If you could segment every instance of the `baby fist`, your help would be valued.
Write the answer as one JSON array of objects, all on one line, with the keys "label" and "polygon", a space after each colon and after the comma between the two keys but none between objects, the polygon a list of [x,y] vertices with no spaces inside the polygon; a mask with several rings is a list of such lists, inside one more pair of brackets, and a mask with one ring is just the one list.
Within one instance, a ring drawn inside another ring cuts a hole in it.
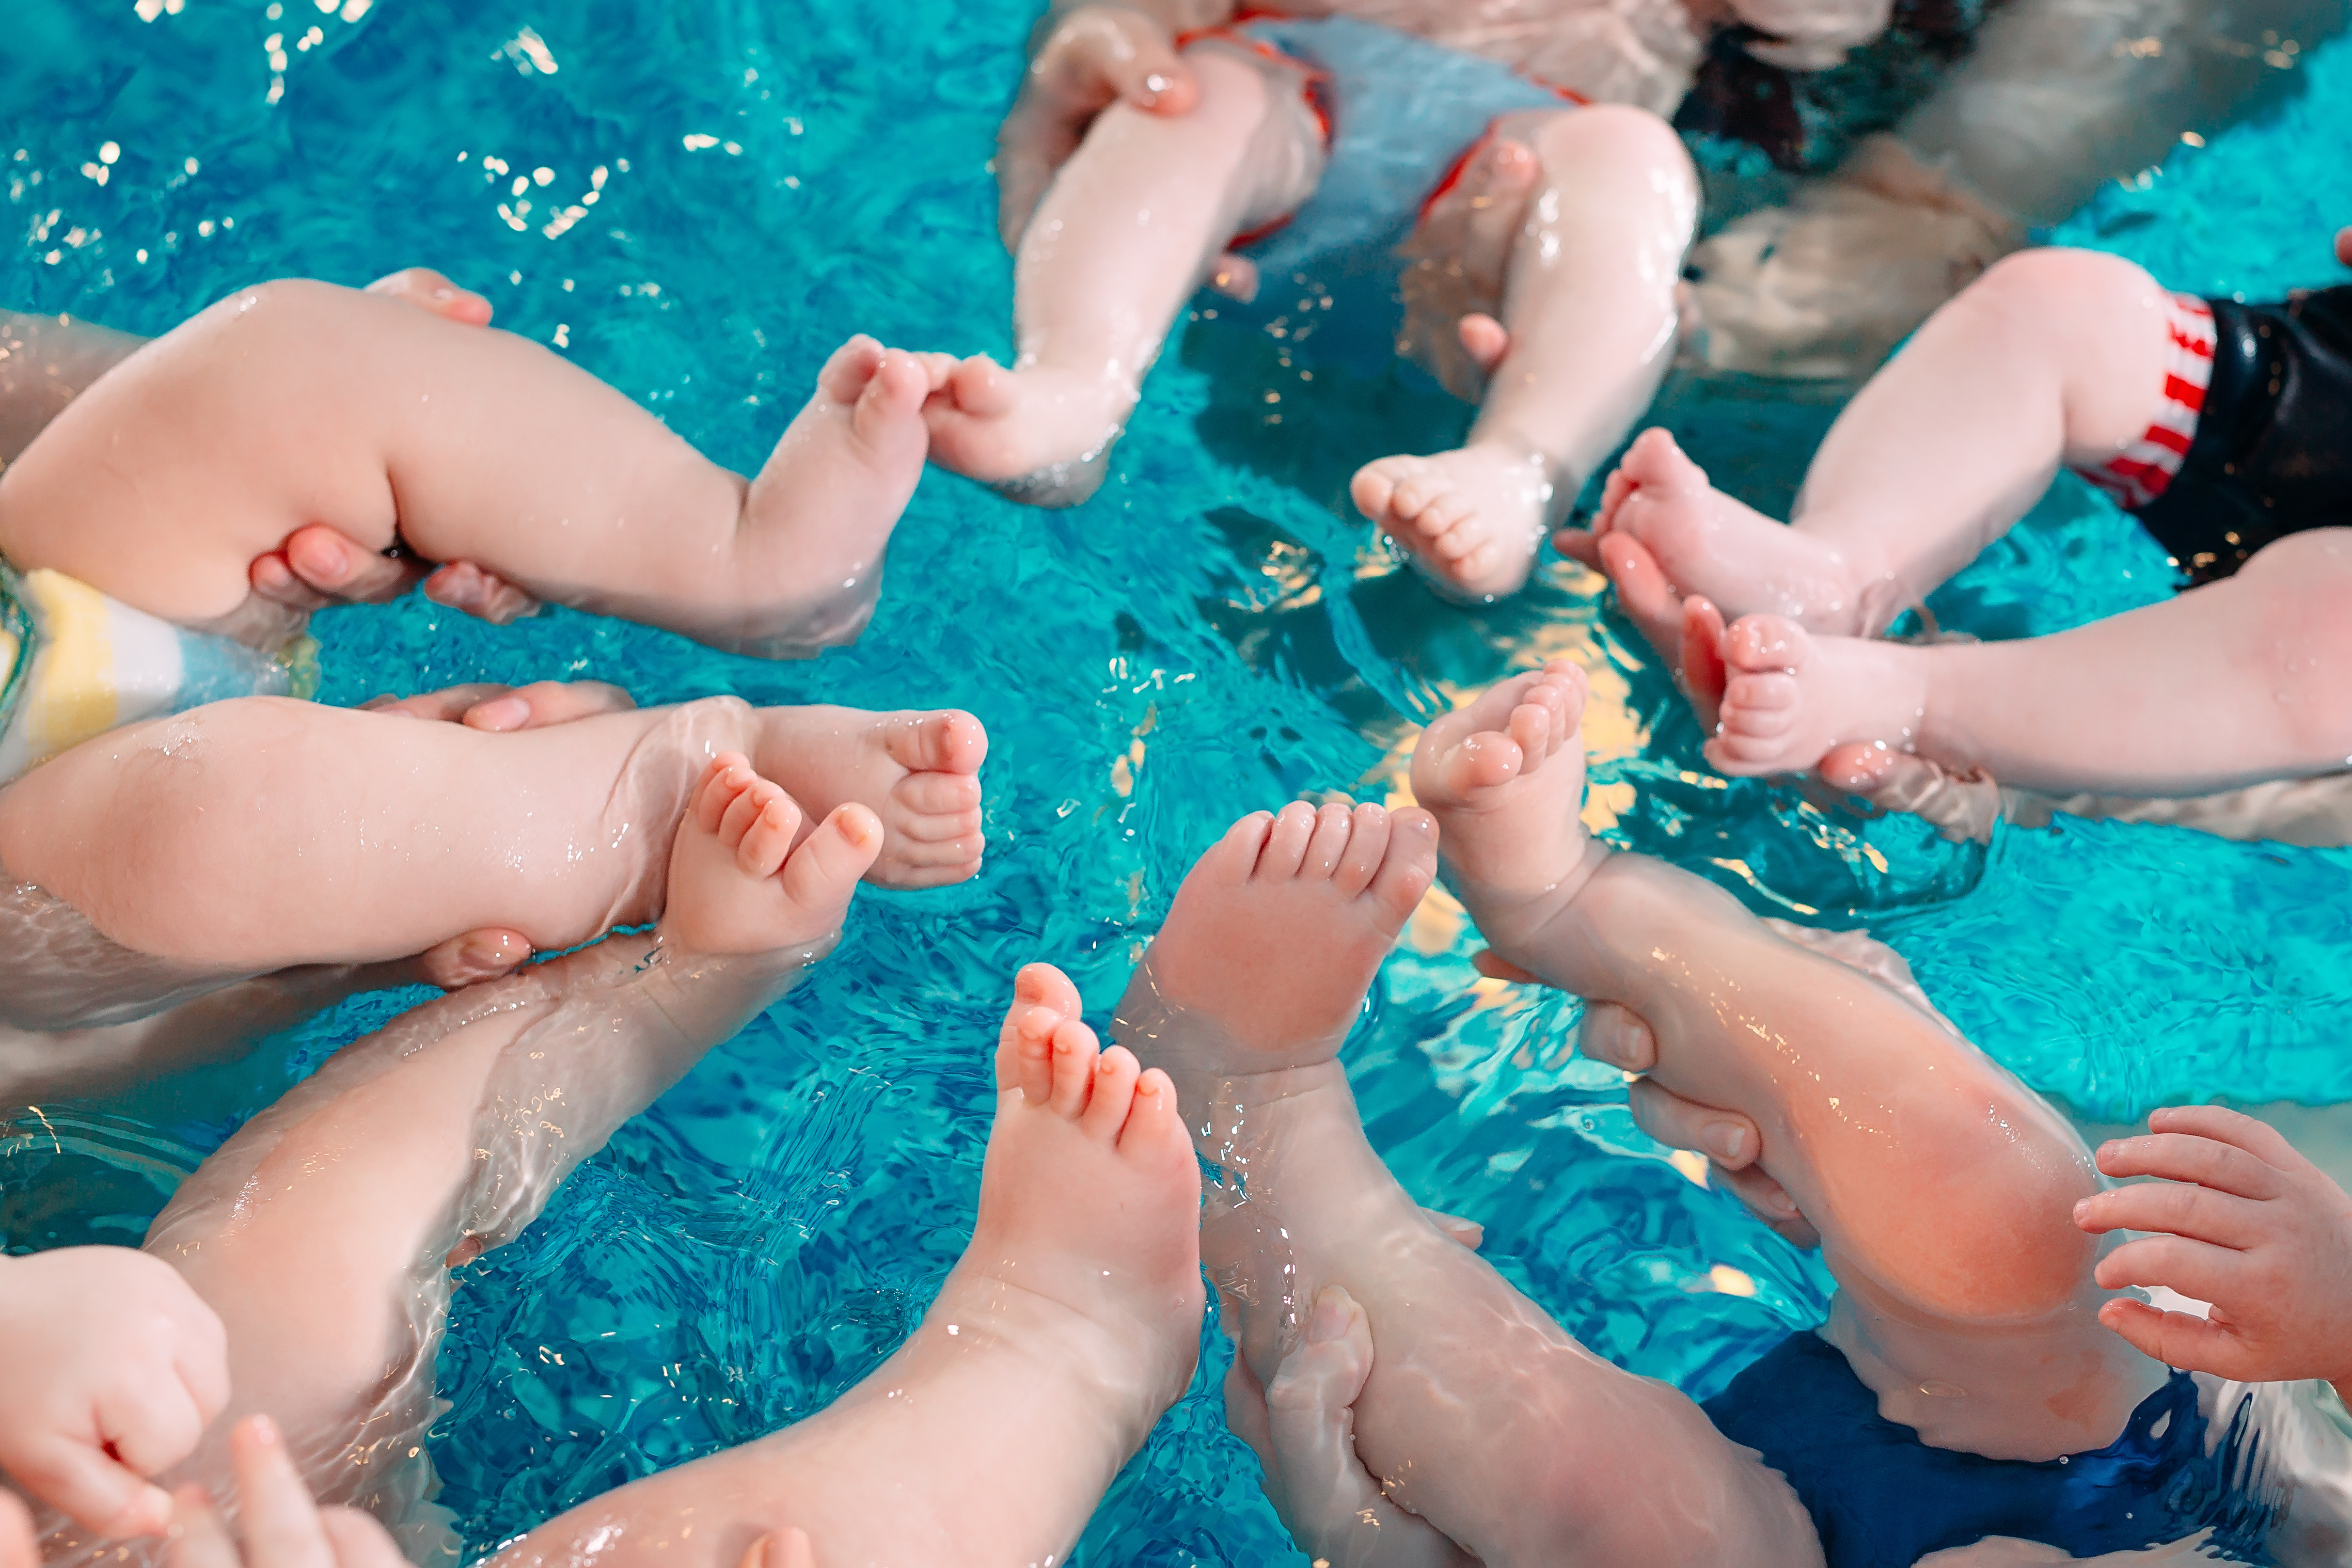
[{"label": "baby fist", "polygon": [[0,1260],[0,1465],[24,1490],[103,1536],[160,1534],[172,1521],[172,1503],[166,1492],[146,1480],[188,1456],[230,1396],[225,1331],[217,1316],[166,1262],[129,1248],[91,1246]]}]

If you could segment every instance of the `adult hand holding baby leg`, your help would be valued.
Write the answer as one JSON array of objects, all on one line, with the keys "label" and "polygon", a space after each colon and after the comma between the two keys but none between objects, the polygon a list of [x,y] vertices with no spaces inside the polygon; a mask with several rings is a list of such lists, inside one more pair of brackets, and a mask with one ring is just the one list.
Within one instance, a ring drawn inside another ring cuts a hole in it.
[{"label": "adult hand holding baby leg", "polygon": [[320,1508],[305,1487],[273,1421],[257,1415],[238,1424],[230,1437],[242,1549],[202,1487],[185,1486],[176,1494],[177,1513],[167,1561],[168,1568],[403,1568],[404,1559],[381,1524],[364,1513],[346,1507]]},{"label": "adult hand holding baby leg", "polygon": [[1141,110],[1171,117],[1189,113],[1200,99],[1198,83],[1180,57],[1169,29],[1153,16],[1120,5],[1085,5],[1065,13],[1034,53],[1013,107],[1000,128],[996,165],[1000,189],[1000,230],[1007,248],[1014,250],[1058,169],[1076,152],[1096,117],[1115,103],[1125,102]]},{"label": "adult hand holding baby leg", "polygon": [[2352,1390],[2352,1197],[2267,1124],[2236,1111],[2211,1105],[2162,1108],[2150,1114],[2148,1134],[2107,1142],[2097,1152],[2098,1167],[2110,1177],[2155,1176],[2167,1179],[2104,1191],[2075,1205],[2075,1223],[2095,1236],[2120,1229],[2151,1232],[2117,1249],[2100,1262],[2095,1278],[2106,1289],[2160,1284],[2212,1304],[2207,1319],[2121,1298],[2105,1303],[2100,1320],[2146,1354],[2171,1364],[2243,1382],[2327,1379],[2343,1394]]},{"label": "adult hand holding baby leg", "polygon": [[161,1533],[172,1520],[172,1500],[147,1479],[184,1459],[230,1397],[226,1338],[220,1319],[167,1264],[126,1248],[84,1246],[0,1260],[0,1338],[8,1347],[0,1367],[0,1468],[35,1498],[61,1511],[89,1531],[110,1537]]}]

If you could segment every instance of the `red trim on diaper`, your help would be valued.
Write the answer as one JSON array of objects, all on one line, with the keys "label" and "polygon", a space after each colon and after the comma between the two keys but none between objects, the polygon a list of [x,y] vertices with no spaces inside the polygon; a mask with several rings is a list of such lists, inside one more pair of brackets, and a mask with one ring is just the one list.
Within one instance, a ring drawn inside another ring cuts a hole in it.
[{"label": "red trim on diaper", "polygon": [[2164,391],[2165,404],[2140,439],[2101,465],[2075,470],[2085,479],[2111,494],[2126,510],[2139,510],[2158,500],[2176,476],[2193,441],[2211,373],[2217,334],[2210,308],[2200,298],[2176,294],[2168,299],[2170,342]]}]

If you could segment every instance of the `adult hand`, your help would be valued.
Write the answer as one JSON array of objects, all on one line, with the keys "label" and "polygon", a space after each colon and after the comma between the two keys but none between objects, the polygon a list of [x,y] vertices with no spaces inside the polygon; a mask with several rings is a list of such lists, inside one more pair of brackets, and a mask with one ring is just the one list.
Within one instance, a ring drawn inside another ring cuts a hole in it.
[{"label": "adult hand", "polygon": [[741,1561],[740,1568],[815,1568],[812,1541],[806,1532],[797,1528],[789,1527],[762,1536],[753,1542]]},{"label": "adult hand", "polygon": [[437,564],[405,556],[389,556],[371,549],[322,523],[295,530],[278,549],[255,558],[248,570],[249,583],[257,597],[305,613],[338,604],[387,602],[422,580],[428,599],[499,625],[534,612],[540,602],[533,596],[472,562]]},{"label": "adult hand", "polygon": [[103,1537],[161,1533],[172,1519],[171,1498],[147,1479],[187,1458],[230,1396],[225,1331],[216,1314],[166,1262],[132,1249],[93,1245],[0,1260],[0,1466],[26,1491]]},{"label": "adult hand", "polygon": [[1374,1346],[1366,1312],[1342,1288],[1328,1285],[1318,1293],[1297,1345],[1280,1362],[1271,1384],[1262,1385],[1237,1350],[1224,1385],[1228,1427],[1252,1448],[1261,1462],[1263,1490],[1300,1549],[1318,1561],[1350,1564],[1377,1563],[1382,1568],[1467,1568],[1475,1563],[1433,1526],[1391,1501],[1356,1452],[1352,1408],[1373,1370]]},{"label": "adult hand", "polygon": [[1000,191],[1000,232],[1008,249],[1014,249],[1056,172],[1078,147],[1093,120],[1114,102],[1125,101],[1148,112],[1174,116],[1189,113],[1199,100],[1198,81],[1178,55],[1173,38],[1163,23],[1144,12],[1111,3],[1078,5],[1061,16],[1034,56],[1015,101],[999,131],[996,167]]},{"label": "adult hand", "polygon": [[2101,1308],[2101,1321],[2140,1350],[2168,1364],[2252,1383],[2321,1378],[2352,1388],[2352,1197],[2266,1124],[2220,1106],[2157,1109],[2149,1117],[2149,1134],[2110,1141],[2097,1150],[2097,1166],[2109,1176],[2152,1176],[2168,1179],[2104,1191],[2075,1205],[2075,1223],[2094,1235],[2119,1229],[2150,1232],[2103,1258],[2095,1275],[2102,1288],[2158,1284],[2212,1306],[2205,1319],[2126,1299],[2111,1300]]},{"label": "adult hand", "polygon": [[634,700],[625,690],[607,683],[541,681],[519,688],[497,683],[471,683],[404,698],[379,696],[363,706],[370,711],[460,724],[477,729],[502,733],[552,727],[592,716],[634,709]]},{"label": "adult hand", "polygon": [[408,1568],[387,1532],[374,1519],[350,1508],[319,1508],[297,1471],[272,1421],[257,1415],[239,1423],[231,1434],[230,1446],[238,1501],[240,1548],[201,1486],[184,1486],[176,1495],[177,1512],[166,1557],[167,1568]]}]

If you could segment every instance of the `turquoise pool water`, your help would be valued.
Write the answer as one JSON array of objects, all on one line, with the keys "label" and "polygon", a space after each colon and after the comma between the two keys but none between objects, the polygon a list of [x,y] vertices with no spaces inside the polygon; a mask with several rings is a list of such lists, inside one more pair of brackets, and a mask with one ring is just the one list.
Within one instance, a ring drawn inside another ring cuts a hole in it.
[{"label": "turquoise pool water", "polygon": [[[1465,413],[1410,380],[1303,382],[1265,345],[1209,324],[1160,367],[1101,497],[1067,515],[1024,511],[943,474],[927,477],[891,549],[885,604],[861,647],[804,665],[730,660],[660,633],[562,612],[493,630],[413,600],[319,619],[330,702],[480,678],[602,677],[652,703],[725,690],[756,701],[968,706],[991,727],[987,871],[964,888],[860,900],[843,948],[787,1005],[728,1045],[580,1171],[525,1237],[467,1270],[440,1364],[443,1498],[478,1549],[615,1483],[804,1417],[878,1363],[919,1314],[967,1236],[987,1121],[987,1051],[1013,969],[1041,956],[1069,968],[1099,1018],[1192,857],[1234,814],[1306,791],[1377,787],[1414,725],[1455,695],[1559,649],[1590,649],[1599,693],[1595,774],[1625,842],[1713,875],[1761,911],[1876,929],[1907,955],[1934,998],[1990,1051],[2087,1116],[2121,1121],[2170,1099],[2352,1100],[2352,857],[2076,821],[1955,848],[1905,821],[1825,816],[1768,787],[1711,777],[1669,685],[1568,566],[1507,608],[1470,615],[1436,604],[1372,546],[1342,499],[1349,468],[1376,451],[1444,445]],[[909,347],[1004,350],[1009,280],[986,163],[1032,9],[1027,0],[926,0],[893,6],[418,1],[17,0],[0,59],[0,171],[17,238],[0,250],[0,301],[155,332],[242,281],[296,272],[355,283],[407,262],[432,263],[492,297],[503,326],[562,346],[725,463],[756,466],[834,343],[856,329]],[[1474,936],[1433,905],[1387,972],[1350,1059],[1375,1142],[1423,1200],[1485,1221],[1487,1255],[1601,1354],[1702,1395],[1823,1303],[1823,1273],[1682,1174],[1630,1124],[1617,1075],[1565,1052],[1573,1003],[1470,987]],[[2306,53],[2307,92],[2097,201],[2056,237],[2127,251],[2184,287],[2258,295],[2336,277],[2326,235],[2352,215],[2352,47]],[[8,1129],[0,1228],[10,1249],[138,1237],[175,1179],[277,1088],[413,998],[361,998],[233,1072]],[[1215,1396],[1226,1354],[1212,1329],[1199,1379],[1103,1503],[1076,1562],[1140,1565],[1296,1563]],[[2050,630],[2162,596],[2162,557],[2105,503],[2071,483],[1934,603],[1944,622],[1991,636]],[[1722,480],[1768,500],[1828,411],[1683,389],[1667,414]]]}]

